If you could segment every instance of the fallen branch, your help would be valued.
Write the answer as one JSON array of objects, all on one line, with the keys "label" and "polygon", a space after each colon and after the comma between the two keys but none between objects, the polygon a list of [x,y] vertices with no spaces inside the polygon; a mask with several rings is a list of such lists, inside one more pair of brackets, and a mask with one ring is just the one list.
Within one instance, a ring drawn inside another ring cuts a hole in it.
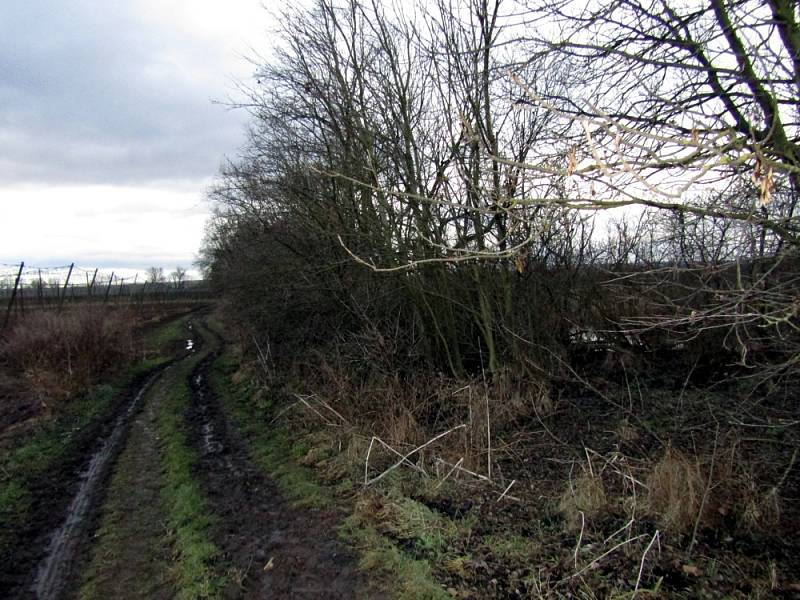
[{"label": "fallen branch", "polygon": [[581,529],[579,535],[574,552],[574,563],[576,570],[578,567],[577,565],[578,561],[578,556],[583,535],[584,531],[585,523],[585,516],[583,511],[579,511],[581,518]]},{"label": "fallen branch", "polygon": [[643,572],[644,565],[646,557],[649,551],[659,537],[660,533],[657,529],[654,535],[644,552],[641,559],[640,567],[635,587],[632,595],[632,599],[636,597],[640,585]]},{"label": "fallen branch", "polygon": [[[498,502],[503,499],[511,488],[516,482],[516,480],[512,480],[510,484],[506,487],[502,494],[498,497],[497,502]],[[510,495],[509,498],[511,498]]]},{"label": "fallen branch", "polygon": [[311,405],[307,400],[307,399],[297,394],[294,395],[298,398],[298,401],[304,405],[310,410],[318,416],[324,421],[326,425],[332,426],[336,426],[336,423],[334,423],[327,418],[321,413],[313,407]]},{"label": "fallen branch", "polygon": [[[494,486],[498,485],[494,481],[485,476],[460,466],[461,460],[455,465],[437,457],[435,462],[451,467],[455,470],[468,474],[480,480],[488,483]],[[508,494],[506,489],[506,492],[503,497],[519,502],[523,501],[519,498]]]},{"label": "fallen branch", "polygon": [[598,557],[589,562],[586,566],[574,574],[559,581],[560,584],[579,576],[597,564],[604,558],[619,548],[647,536],[647,534],[642,534],[632,538],[622,541]]},{"label": "fallen branch", "polygon": [[[434,488],[437,489],[443,485],[446,480],[450,477],[452,473],[456,471],[464,461],[463,457],[458,460],[456,464],[451,467],[451,468],[445,476]],[[442,461],[436,461],[438,466],[438,462]]]},{"label": "fallen branch", "polygon": [[[391,466],[376,477],[370,480],[365,480],[365,487],[373,484],[379,481],[387,475],[405,462],[407,462],[409,457],[447,435],[459,429],[465,428],[466,424],[461,424],[451,429],[439,434],[425,443],[415,448],[405,455],[402,455],[400,460]],[[365,468],[365,473],[368,468],[369,451],[368,453]],[[370,449],[371,450],[372,444],[371,442]]]}]

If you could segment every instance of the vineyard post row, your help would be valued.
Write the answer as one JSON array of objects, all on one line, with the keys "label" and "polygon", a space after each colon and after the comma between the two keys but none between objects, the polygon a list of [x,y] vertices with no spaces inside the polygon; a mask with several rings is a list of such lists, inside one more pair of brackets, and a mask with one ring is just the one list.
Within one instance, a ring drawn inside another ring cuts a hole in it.
[{"label": "vineyard post row", "polygon": [[[73,262],[69,266],[50,268],[26,268],[24,260],[18,264],[4,265],[6,273],[0,272],[0,295],[0,302],[6,306],[1,331],[6,329],[13,316],[23,318],[27,312],[38,310],[53,309],[60,312],[66,303],[107,305],[111,302],[117,304],[138,304],[160,302],[197,302],[211,300],[212,294],[207,282],[200,280],[184,280],[177,282],[158,281],[138,281],[138,274],[131,278],[120,277],[112,271],[106,282],[98,278],[99,268],[86,269],[78,267]],[[50,277],[46,282],[42,272],[51,274],[66,271],[66,276],[62,284],[60,277]],[[76,271],[85,273],[85,282],[76,282]]]}]

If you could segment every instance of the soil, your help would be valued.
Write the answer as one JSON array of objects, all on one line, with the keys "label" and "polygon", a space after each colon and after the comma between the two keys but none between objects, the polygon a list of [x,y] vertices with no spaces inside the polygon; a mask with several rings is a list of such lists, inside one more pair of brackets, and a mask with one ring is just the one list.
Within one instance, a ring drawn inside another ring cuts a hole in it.
[{"label": "soil", "polygon": [[[626,525],[630,515],[621,507],[608,505],[600,516],[586,519],[586,528],[570,530],[557,506],[569,480],[574,480],[589,451],[598,470],[604,470],[609,500],[624,496],[612,471],[621,465],[643,480],[645,459],[663,452],[662,444],[712,445],[715,431],[708,414],[724,415],[726,397],[703,397],[704,402],[694,410],[688,406],[678,413],[676,397],[652,397],[641,410],[653,434],[638,423],[637,436],[621,439],[618,411],[609,409],[608,403],[574,392],[570,400],[566,394],[556,412],[543,422],[528,422],[496,433],[497,455],[495,469],[517,480],[512,492],[524,502],[497,503],[497,493],[487,493],[482,487],[463,480],[447,499],[416,498],[435,511],[457,521],[470,513],[474,522],[467,540],[458,540],[449,548],[450,554],[469,558],[457,568],[441,563],[435,566],[436,578],[463,598],[535,598],[558,581],[560,594],[580,597],[588,589],[598,598],[607,597],[620,589],[633,590],[643,563],[643,583],[659,582],[661,593],[670,598],[699,598],[800,597],[800,543],[794,535],[780,535],[800,529],[798,475],[789,472],[780,491],[785,502],[779,523],[772,532],[747,531],[729,515],[720,517],[713,527],[699,527],[696,542],[689,551],[691,532],[681,535],[660,531],[658,542],[641,561],[659,525],[644,513],[637,516],[636,523],[609,543],[603,542]],[[792,462],[793,444],[773,444],[768,455],[760,447],[750,460],[760,457],[759,472],[775,482]],[[761,406],[764,422],[786,421],[791,413],[786,407]],[[641,538],[595,561],[616,543],[636,537]],[[509,548],[497,540],[523,540],[525,547]],[[730,511],[740,508],[746,499],[733,497]],[[747,450],[747,443],[737,438],[739,452]],[[666,438],[660,441],[653,435],[656,431]],[[722,515],[725,505],[716,510]]]},{"label": "soil", "polygon": [[[105,416],[92,422],[78,434],[68,453],[61,456],[50,468],[31,483],[29,491],[34,500],[31,518],[27,519],[27,526],[14,531],[16,549],[10,556],[0,556],[3,566],[0,576],[0,598],[22,598],[35,597],[31,590],[37,567],[45,556],[53,533],[66,521],[71,502],[82,485],[81,474],[85,472],[92,458],[102,447],[104,442],[111,434],[116,420],[134,400],[142,386],[158,369],[136,377],[132,384],[114,400]],[[86,510],[86,528],[91,530],[108,474],[107,470],[98,480],[98,493],[89,500],[90,505]]]},{"label": "soil", "polygon": [[[163,543],[165,531],[160,512],[160,481],[158,476],[160,466],[159,445],[156,430],[157,409],[165,390],[164,386],[159,386],[132,426],[128,444],[120,456],[100,518],[102,527],[94,537],[87,556],[83,566],[92,565],[87,575],[82,576],[83,582],[75,581],[75,587],[82,582],[81,597],[100,600],[114,598],[166,600],[174,595],[169,582],[169,548]],[[70,590],[66,595],[71,597],[76,590]]]},{"label": "soil", "polygon": [[[161,450],[155,424],[159,407],[176,378],[152,373],[144,375],[113,403],[107,414],[82,432],[72,452],[34,483],[35,525],[15,533],[18,543],[13,556],[4,556],[0,587],[0,597],[13,599],[42,598],[170,598],[176,596],[161,504]],[[197,327],[187,333],[194,347],[181,346],[184,360],[207,344],[210,350],[190,374],[191,402],[186,418],[188,436],[201,458],[193,470],[212,508],[216,545],[224,551],[218,567],[227,566],[226,598],[363,598],[364,577],[356,571],[353,560],[335,539],[339,516],[335,511],[317,511],[295,508],[284,500],[276,487],[251,460],[245,444],[223,413],[207,377],[222,341],[203,339]],[[79,525],[67,535],[68,541],[57,558],[58,572],[42,596],[34,590],[37,572],[63,525],[72,518],[82,474],[114,430],[115,423],[126,412],[147,378],[154,380],[137,411],[131,411],[118,447],[82,504]]]},{"label": "soil", "polygon": [[306,598],[347,599],[364,597],[365,584],[361,575],[355,571],[353,560],[336,539],[335,530],[340,516],[332,511],[316,511],[295,509],[283,499],[276,486],[263,475],[250,458],[246,446],[236,430],[226,419],[219,405],[217,397],[209,383],[209,370],[217,354],[212,354],[197,365],[191,376],[192,403],[186,420],[192,424],[192,440],[202,458],[196,466],[196,475],[203,485],[220,521],[217,531],[217,543],[223,549],[225,561],[231,564],[227,598]]}]

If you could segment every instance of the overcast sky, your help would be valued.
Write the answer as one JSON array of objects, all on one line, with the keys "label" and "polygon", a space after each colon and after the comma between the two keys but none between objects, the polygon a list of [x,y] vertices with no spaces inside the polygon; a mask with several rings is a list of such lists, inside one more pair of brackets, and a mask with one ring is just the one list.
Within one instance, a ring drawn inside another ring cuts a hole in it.
[{"label": "overcast sky", "polygon": [[24,262],[41,267],[75,262],[84,267],[142,269],[154,265],[169,269],[192,264],[199,247],[208,210],[203,193],[226,157],[234,157],[243,142],[247,115],[243,110],[231,111],[211,101],[235,97],[235,81],[248,79],[254,67],[244,58],[267,50],[271,18],[259,0],[5,0],[0,15],[0,263]]}]

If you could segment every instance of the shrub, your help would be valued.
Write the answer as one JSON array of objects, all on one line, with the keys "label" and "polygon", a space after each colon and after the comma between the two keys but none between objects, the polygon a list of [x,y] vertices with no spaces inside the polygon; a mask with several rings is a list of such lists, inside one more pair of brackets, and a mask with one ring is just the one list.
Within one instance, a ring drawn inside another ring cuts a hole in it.
[{"label": "shrub", "polygon": [[94,382],[102,375],[128,363],[134,357],[133,326],[134,320],[129,313],[122,311],[111,312],[98,308],[87,307],[63,313],[43,313],[35,314],[15,324],[0,345],[0,360],[10,372],[21,375],[30,391],[42,402],[66,397],[84,388]]}]

